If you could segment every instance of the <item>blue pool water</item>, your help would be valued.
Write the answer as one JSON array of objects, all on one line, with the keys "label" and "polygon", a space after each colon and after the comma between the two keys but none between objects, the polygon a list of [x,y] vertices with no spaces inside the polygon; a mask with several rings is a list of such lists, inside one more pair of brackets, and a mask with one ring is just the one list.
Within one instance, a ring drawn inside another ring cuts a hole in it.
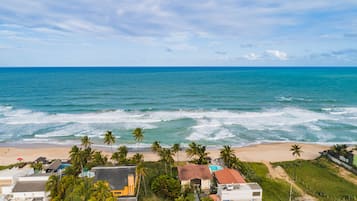
[{"label": "blue pool water", "polygon": [[209,165],[209,168],[212,173],[218,171],[218,170],[222,170],[224,168],[222,166],[216,165]]},{"label": "blue pool water", "polygon": [[60,165],[59,168],[60,169],[62,170],[72,165],[70,164],[68,164],[64,163]]}]

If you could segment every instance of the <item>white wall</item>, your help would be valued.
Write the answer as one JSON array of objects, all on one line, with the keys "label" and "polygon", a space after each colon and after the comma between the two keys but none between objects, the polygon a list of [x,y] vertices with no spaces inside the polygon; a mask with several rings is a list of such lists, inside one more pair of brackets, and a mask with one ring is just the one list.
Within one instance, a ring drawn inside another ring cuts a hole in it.
[{"label": "white wall", "polygon": [[[211,183],[210,180],[201,180],[201,189],[204,190],[209,190],[210,188]],[[189,187],[190,183],[190,180],[185,180],[181,181],[182,188],[183,187],[188,185]]]},{"label": "white wall", "polygon": [[12,193],[12,194],[15,199],[24,200],[27,198],[43,197],[44,199],[44,201],[48,201],[49,200],[48,197],[48,193],[47,193],[43,191],[44,192],[16,192]]}]

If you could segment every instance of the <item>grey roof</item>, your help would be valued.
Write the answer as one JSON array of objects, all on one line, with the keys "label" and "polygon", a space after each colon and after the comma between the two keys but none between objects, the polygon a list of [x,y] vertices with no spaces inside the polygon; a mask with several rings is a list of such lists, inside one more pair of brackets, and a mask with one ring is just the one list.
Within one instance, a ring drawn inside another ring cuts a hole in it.
[{"label": "grey roof", "polygon": [[60,166],[62,164],[61,160],[55,160],[55,161],[51,163],[49,167],[46,168],[46,172],[51,171],[57,170]]},{"label": "grey roof", "polygon": [[45,191],[46,181],[18,181],[13,189],[13,192],[38,192]]},{"label": "grey roof", "polygon": [[122,189],[126,186],[128,185],[128,175],[132,174],[132,175],[136,176],[135,175],[136,166],[118,166],[116,167],[96,167],[92,169],[95,173],[95,177],[94,178],[95,181],[101,180],[106,181],[108,182],[112,190],[118,190]]}]

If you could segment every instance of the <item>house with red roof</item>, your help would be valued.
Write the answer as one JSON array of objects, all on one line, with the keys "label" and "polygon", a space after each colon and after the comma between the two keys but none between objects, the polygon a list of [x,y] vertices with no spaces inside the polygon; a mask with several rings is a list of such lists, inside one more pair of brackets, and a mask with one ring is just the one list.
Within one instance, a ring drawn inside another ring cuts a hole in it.
[{"label": "house with red roof", "polygon": [[212,176],[209,169],[207,165],[188,164],[183,166],[178,167],[178,177],[180,181],[182,186],[192,186],[201,188],[201,190],[209,190],[211,185]]},{"label": "house with red roof", "polygon": [[253,200],[256,201],[262,201],[262,188],[256,183],[247,183],[244,178],[239,171],[233,169],[225,168],[225,169],[214,172],[214,178],[217,184],[217,194],[209,196],[215,201],[222,201],[226,200],[243,201]]}]

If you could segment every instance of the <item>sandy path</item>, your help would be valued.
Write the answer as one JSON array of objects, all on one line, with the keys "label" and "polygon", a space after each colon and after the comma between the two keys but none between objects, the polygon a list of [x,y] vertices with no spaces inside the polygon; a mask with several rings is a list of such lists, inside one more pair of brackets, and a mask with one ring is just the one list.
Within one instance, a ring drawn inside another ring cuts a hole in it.
[{"label": "sandy path", "polygon": [[[255,162],[261,162],[265,161],[274,162],[294,160],[294,158],[289,150],[293,143],[272,143],[270,144],[263,144],[248,146],[246,147],[234,148],[236,154],[242,161]],[[47,146],[45,147],[20,148],[18,147],[0,147],[0,165],[5,165],[15,163],[18,161],[16,159],[20,157],[24,159],[24,161],[34,161],[37,157],[42,156],[46,157],[50,159],[68,159],[68,153],[71,147],[53,147]],[[327,146],[314,144],[301,144],[303,152],[301,159],[313,159],[319,156],[319,152],[320,152],[328,148]],[[145,161],[156,161],[160,158],[155,154],[149,151],[143,152]],[[215,158],[219,158],[219,149],[208,150],[210,157]],[[179,154],[180,161],[185,161],[189,160],[186,156],[185,152],[181,151]],[[107,151],[103,151],[109,156],[112,154]],[[133,152],[128,154],[130,158],[133,154]],[[176,159],[176,156],[173,158]]]}]

